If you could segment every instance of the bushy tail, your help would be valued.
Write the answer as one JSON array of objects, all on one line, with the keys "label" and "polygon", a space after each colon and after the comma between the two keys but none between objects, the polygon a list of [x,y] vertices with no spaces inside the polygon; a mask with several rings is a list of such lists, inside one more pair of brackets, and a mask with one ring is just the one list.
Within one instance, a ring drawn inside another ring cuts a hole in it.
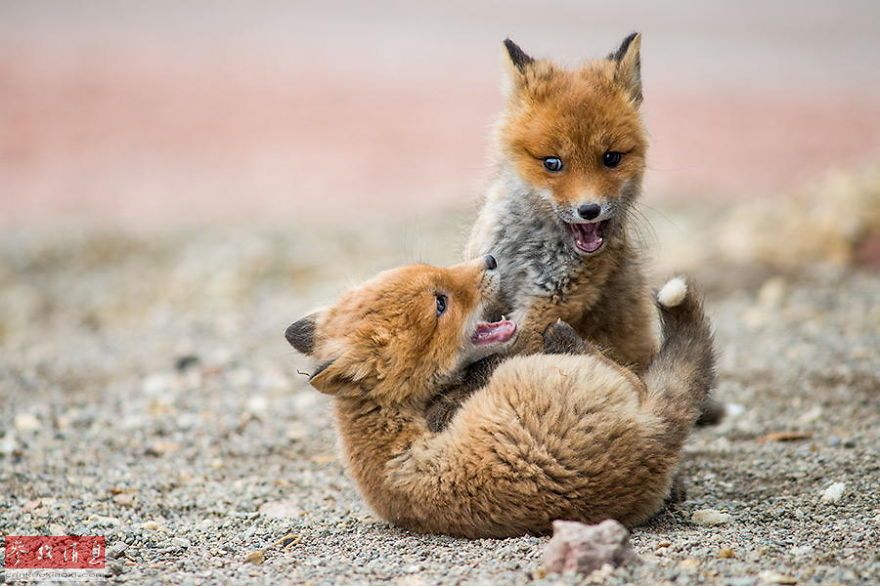
[{"label": "bushy tail", "polygon": [[678,446],[684,441],[697,419],[715,381],[715,360],[713,336],[710,322],[704,313],[700,296],[693,286],[682,278],[678,277],[667,282],[657,295],[657,302],[660,313],[663,341],[660,349],[650,364],[644,378],[647,389],[647,403],[652,412],[667,423],[666,441],[670,445]]}]

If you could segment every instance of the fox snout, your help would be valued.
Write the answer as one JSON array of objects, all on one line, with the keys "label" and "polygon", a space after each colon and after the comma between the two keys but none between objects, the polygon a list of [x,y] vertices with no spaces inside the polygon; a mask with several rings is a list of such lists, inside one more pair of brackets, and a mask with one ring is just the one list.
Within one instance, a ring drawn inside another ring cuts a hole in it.
[{"label": "fox snout", "polygon": [[476,285],[483,303],[492,303],[495,299],[500,289],[500,275],[496,258],[493,255],[489,254],[472,261],[468,263],[477,273]]},{"label": "fox snout", "polygon": [[480,270],[481,274],[479,281],[479,285],[484,297],[490,297],[496,293],[499,285],[500,276],[497,270],[498,265],[495,257],[490,254],[476,260],[477,264],[481,266]]},{"label": "fox snout", "polygon": [[577,208],[578,215],[585,220],[593,220],[597,218],[602,211],[601,205],[594,203],[582,203]]},{"label": "fox snout", "polygon": [[485,255],[484,260],[486,270],[490,271],[494,271],[497,267],[497,262],[494,256],[490,255]]},{"label": "fox snout", "polygon": [[565,206],[560,206],[558,210],[558,214],[563,221],[567,223],[597,222],[609,219],[614,215],[614,206],[611,202],[600,199],[583,199],[585,200],[575,201]]}]

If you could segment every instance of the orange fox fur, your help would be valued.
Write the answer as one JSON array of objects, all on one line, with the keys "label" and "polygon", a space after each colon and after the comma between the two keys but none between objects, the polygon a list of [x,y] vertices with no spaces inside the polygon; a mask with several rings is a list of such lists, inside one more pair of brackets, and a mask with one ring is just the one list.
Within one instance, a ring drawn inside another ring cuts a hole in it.
[{"label": "orange fox fur", "polygon": [[445,269],[419,265],[388,271],[346,294],[334,306],[294,322],[285,333],[290,344],[316,361],[309,383],[334,397],[335,413],[347,468],[368,504],[382,517],[403,528],[475,538],[510,536],[548,531],[554,518],[595,522],[611,517],[631,526],[644,521],[657,512],[668,493],[681,448],[711,384],[713,369],[711,333],[697,296],[680,281],[677,288],[661,296],[665,341],[642,379],[589,348],[570,327],[560,321],[544,333],[545,354],[512,357],[501,364],[486,385],[466,400],[446,431],[429,432],[424,415],[426,405],[439,388],[460,376],[463,366],[488,355],[504,352],[516,341],[511,322],[480,322],[486,310],[496,299],[501,283],[493,261],[480,259]]}]

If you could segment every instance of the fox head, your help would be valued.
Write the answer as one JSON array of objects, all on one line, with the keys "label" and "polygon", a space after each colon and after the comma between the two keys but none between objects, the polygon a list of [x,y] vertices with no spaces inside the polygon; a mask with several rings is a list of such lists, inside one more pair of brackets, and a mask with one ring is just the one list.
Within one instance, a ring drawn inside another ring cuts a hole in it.
[{"label": "fox head", "polygon": [[426,265],[413,265],[387,271],[343,295],[335,305],[302,318],[286,329],[285,337],[295,349],[316,359],[316,367],[309,380],[310,384],[322,392],[344,397],[369,397],[379,403],[389,405],[407,402],[424,402],[431,398],[442,384],[449,381],[467,365],[481,358],[503,350],[515,336],[516,325],[506,320],[492,323],[480,321],[485,305],[493,300],[500,284],[494,257],[487,257],[446,268],[439,268]]},{"label": "fox head", "polygon": [[509,39],[504,42],[507,74],[506,84],[507,104],[498,127],[498,140],[503,170],[515,183],[513,190],[535,193],[548,203],[559,220],[571,234],[575,248],[582,255],[594,254],[602,249],[606,239],[617,233],[630,205],[640,192],[645,165],[647,138],[639,112],[642,95],[640,71],[640,35],[635,33],[626,38],[617,50],[608,56],[572,70],[560,68],[549,61],[533,59]]}]

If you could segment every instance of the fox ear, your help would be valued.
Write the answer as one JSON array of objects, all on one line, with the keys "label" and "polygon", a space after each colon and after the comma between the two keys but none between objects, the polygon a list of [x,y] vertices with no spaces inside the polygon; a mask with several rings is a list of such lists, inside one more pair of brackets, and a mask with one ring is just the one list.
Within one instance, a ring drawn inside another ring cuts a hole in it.
[{"label": "fox ear", "polygon": [[626,89],[635,103],[640,104],[642,100],[642,88],[640,70],[640,55],[641,33],[632,33],[624,39],[619,48],[607,57],[615,63],[615,81]]},{"label": "fox ear", "polygon": [[288,327],[285,332],[285,337],[290,344],[298,351],[306,355],[311,355],[314,350],[317,321],[320,316],[320,312],[315,312],[295,322]]},{"label": "fox ear", "polygon": [[528,66],[534,62],[534,59],[524,52],[518,45],[508,38],[503,41],[504,46],[506,77],[504,87],[504,91],[505,95],[511,95],[523,86],[525,81],[525,74]]},{"label": "fox ear", "polygon": [[328,360],[319,364],[309,378],[309,384],[319,391],[326,394],[335,395],[346,389],[350,392],[350,387],[360,388],[360,386],[349,371],[351,364],[344,356],[337,358]]},{"label": "fox ear", "polygon": [[308,383],[321,392],[332,393],[331,389],[334,381],[337,368],[333,368],[336,359],[323,362],[317,366],[315,372],[310,375]]}]

